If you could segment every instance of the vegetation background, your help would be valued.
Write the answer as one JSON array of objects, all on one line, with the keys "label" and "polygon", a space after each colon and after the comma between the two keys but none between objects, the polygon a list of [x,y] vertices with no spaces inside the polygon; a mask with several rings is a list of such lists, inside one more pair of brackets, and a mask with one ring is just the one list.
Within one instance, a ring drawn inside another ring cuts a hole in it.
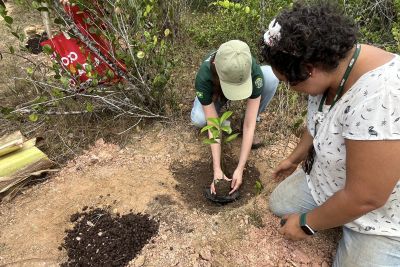
[{"label": "vegetation background", "polygon": [[[78,89],[70,86],[69,81],[75,75],[64,69],[60,64],[52,62],[46,54],[39,56],[31,55],[25,45],[29,36],[4,6],[0,5],[1,25],[14,41],[6,47],[1,45],[0,55],[3,61],[17,61],[19,69],[2,69],[4,81],[0,85],[0,136],[20,128],[26,136],[41,136],[45,138],[44,149],[53,160],[61,164],[77,154],[99,138],[123,145],[133,141],[129,137],[132,132],[139,132],[152,127],[154,121],[162,121],[167,125],[179,123],[190,125],[189,115],[194,95],[194,80],[197,69],[206,53],[228,40],[239,39],[249,43],[253,54],[260,60],[259,49],[263,33],[269,22],[279,11],[292,5],[292,0],[237,0],[233,1],[189,0],[99,0],[103,11],[98,9],[93,1],[85,0],[70,0],[93,14],[93,18],[86,22],[91,25],[89,32],[103,36],[116,48],[112,53],[113,60],[122,60],[126,64],[128,81],[106,86],[101,84],[103,78],[97,74],[91,62],[84,69],[91,77],[91,83]],[[344,0],[337,2],[346,14],[354,18],[360,29],[360,42],[372,44],[396,53],[400,52],[400,0]],[[298,133],[304,122],[306,97],[290,91],[285,85],[281,85],[268,110],[267,130],[272,134],[268,142],[272,143],[289,135]],[[17,4],[29,11],[49,12],[53,32],[64,31],[76,35],[57,1],[43,0],[14,0]],[[44,53],[51,54],[51,49],[45,48]],[[234,103],[240,109],[242,105]]]}]

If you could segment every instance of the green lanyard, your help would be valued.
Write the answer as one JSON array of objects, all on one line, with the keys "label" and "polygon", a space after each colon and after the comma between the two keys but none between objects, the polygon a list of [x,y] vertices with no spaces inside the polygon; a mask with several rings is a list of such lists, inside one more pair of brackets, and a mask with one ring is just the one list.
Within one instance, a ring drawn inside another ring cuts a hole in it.
[{"label": "green lanyard", "polygon": [[[356,44],[356,49],[350,62],[344,74],[340,84],[337,90],[332,104],[329,109],[330,111],[339,99],[343,91],[344,87],[345,84],[356,61],[360,53],[361,48],[361,44]],[[327,91],[326,91],[323,96],[320,103],[318,110],[318,112],[322,112],[323,106],[326,100],[327,96]]]}]

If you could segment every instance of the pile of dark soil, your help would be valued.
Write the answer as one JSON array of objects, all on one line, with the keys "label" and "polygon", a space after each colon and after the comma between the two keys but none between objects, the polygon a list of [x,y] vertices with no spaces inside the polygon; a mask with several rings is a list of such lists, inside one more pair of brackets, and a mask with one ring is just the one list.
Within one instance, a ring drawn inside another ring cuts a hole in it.
[{"label": "pile of dark soil", "polygon": [[158,231],[159,224],[147,215],[130,213],[122,216],[118,214],[112,216],[108,211],[101,209],[92,209],[87,212],[77,213],[71,216],[70,220],[75,223],[74,228],[66,231],[67,235],[64,239],[64,244],[58,249],[66,248],[69,260],[60,266],[126,266],[141,250]]},{"label": "pile of dark soil", "polygon": [[40,44],[42,42],[46,40],[48,40],[47,33],[44,32],[42,35],[36,34],[32,36],[27,40],[26,47],[30,52],[34,54],[38,54],[42,52],[42,48]]},{"label": "pile of dark soil", "polygon": [[[188,165],[184,165],[178,162],[171,163],[171,170],[175,179],[179,182],[176,186],[177,191],[181,193],[187,204],[192,208],[200,209],[202,211],[209,214],[213,214],[227,209],[240,207],[248,202],[251,198],[256,196],[255,183],[259,180],[260,174],[257,168],[255,168],[250,162],[246,167],[243,174],[243,182],[240,188],[240,198],[234,202],[224,205],[212,202],[207,199],[204,194],[204,189],[209,189],[213,178],[213,172],[212,163],[203,160],[192,162]],[[237,166],[237,162],[230,157],[226,157],[226,161],[225,164],[227,172],[226,174],[228,178],[231,178],[233,172]],[[224,190],[229,192],[229,187]],[[226,186],[225,184],[221,184],[221,186]],[[221,192],[220,193],[225,194],[225,192]]]}]

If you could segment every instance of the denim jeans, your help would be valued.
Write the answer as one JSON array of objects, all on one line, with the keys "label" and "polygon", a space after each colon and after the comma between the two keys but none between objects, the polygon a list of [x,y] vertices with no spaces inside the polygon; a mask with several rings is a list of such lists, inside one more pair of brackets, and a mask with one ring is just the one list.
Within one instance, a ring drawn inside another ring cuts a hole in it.
[{"label": "denim jeans", "polygon": [[[258,111],[258,115],[265,110],[274,95],[279,82],[279,81],[273,73],[271,67],[266,65],[267,66],[260,66],[263,73],[264,81],[263,92],[262,90],[260,106]],[[194,101],[193,106],[191,113],[191,120],[193,124],[197,127],[202,127],[206,125],[206,121],[203,109],[201,104],[197,97],[196,97]],[[214,102],[217,113],[220,113],[221,107],[222,109],[223,104],[219,102]],[[258,121],[260,116],[257,116]]]},{"label": "denim jeans", "polygon": [[[335,267],[369,267],[392,266],[400,266],[400,239],[395,239],[389,237],[363,234],[352,230],[343,226],[343,236],[339,243],[333,265]],[[287,214],[308,212],[317,207],[306,181],[306,177],[303,170],[299,169],[280,183],[273,192],[270,197],[269,203],[270,209],[274,214],[280,217]]]}]

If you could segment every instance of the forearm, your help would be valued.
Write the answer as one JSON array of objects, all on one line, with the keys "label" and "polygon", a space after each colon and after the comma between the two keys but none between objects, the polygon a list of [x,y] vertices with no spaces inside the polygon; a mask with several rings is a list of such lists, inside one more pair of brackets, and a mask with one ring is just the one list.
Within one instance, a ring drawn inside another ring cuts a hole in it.
[{"label": "forearm", "polygon": [[243,170],[246,164],[248,157],[249,156],[253,140],[255,128],[255,122],[247,125],[244,125],[243,130],[243,135],[241,147],[239,160],[238,167],[239,169]]},{"label": "forearm", "polygon": [[291,162],[298,164],[304,160],[307,156],[309,150],[313,144],[313,138],[310,133],[309,133],[307,128],[304,129],[304,130],[301,138],[295,149],[293,151],[288,158]]},{"label": "forearm", "polygon": [[213,164],[213,168],[214,172],[222,171],[221,170],[221,148],[220,144],[212,144],[211,147],[212,156]]},{"label": "forearm", "polygon": [[245,167],[251,148],[253,140],[255,130],[256,126],[256,120],[259,107],[261,98],[261,96],[254,99],[248,99],[247,104],[245,116],[243,126],[243,135],[241,148],[240,153],[239,162],[237,168],[238,169],[243,171]]},{"label": "forearm", "polygon": [[362,200],[358,200],[353,197],[351,193],[345,190],[340,190],[331,197],[322,205],[316,208],[307,214],[307,223],[315,230],[322,230],[331,228],[343,225],[352,221],[356,219],[369,212],[380,207],[372,201]]},{"label": "forearm", "polygon": [[[213,168],[214,172],[220,172],[221,170],[221,146],[218,142],[218,144],[213,144],[211,145],[211,149],[213,164]],[[203,104],[203,109],[206,120],[208,125],[213,125],[207,120],[210,118],[218,118],[218,116],[214,103],[204,106]],[[209,130],[208,133],[209,138],[213,137],[211,132]]]}]

